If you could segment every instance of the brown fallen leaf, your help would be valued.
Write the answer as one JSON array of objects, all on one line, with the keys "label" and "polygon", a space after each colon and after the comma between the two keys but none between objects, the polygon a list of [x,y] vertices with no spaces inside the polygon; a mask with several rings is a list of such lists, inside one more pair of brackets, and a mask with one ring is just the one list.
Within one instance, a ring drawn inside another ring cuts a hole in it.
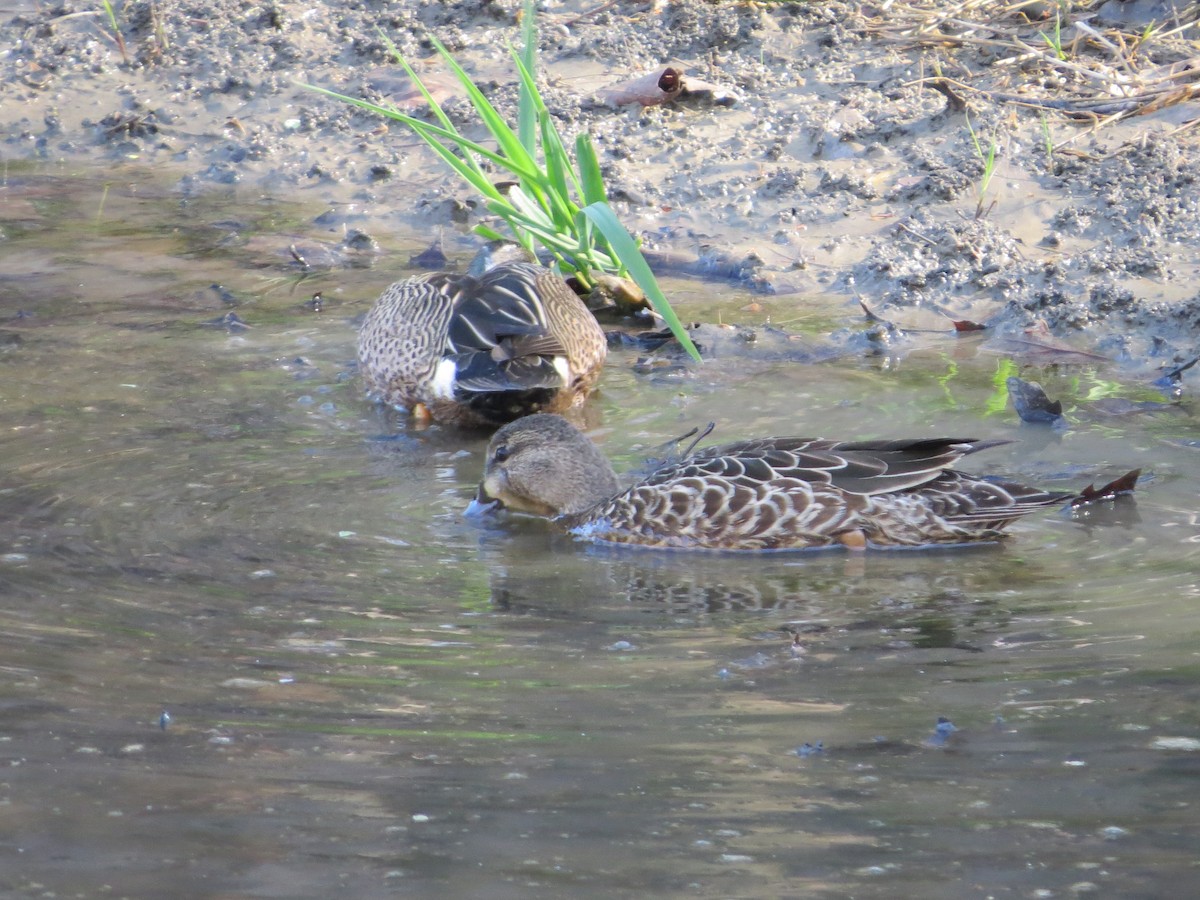
[{"label": "brown fallen leaf", "polygon": [[612,106],[639,104],[645,107],[656,105],[672,100],[680,94],[684,84],[684,72],[673,67],[666,67],[630,80],[613,85],[597,92],[596,97],[600,102]]},{"label": "brown fallen leaf", "polygon": [[956,332],[960,333],[986,330],[988,326],[969,320],[951,320]]},{"label": "brown fallen leaf", "polygon": [[605,273],[593,273],[595,284],[593,291],[585,297],[585,301],[591,311],[612,310],[622,315],[629,315],[650,307],[650,303],[644,293],[636,283],[629,279]]},{"label": "brown fallen leaf", "polygon": [[1131,471],[1099,488],[1089,485],[1081,491],[1077,497],[1072,500],[1070,505],[1074,506],[1099,500],[1111,499],[1121,494],[1132,493],[1142,470],[1138,469]]}]

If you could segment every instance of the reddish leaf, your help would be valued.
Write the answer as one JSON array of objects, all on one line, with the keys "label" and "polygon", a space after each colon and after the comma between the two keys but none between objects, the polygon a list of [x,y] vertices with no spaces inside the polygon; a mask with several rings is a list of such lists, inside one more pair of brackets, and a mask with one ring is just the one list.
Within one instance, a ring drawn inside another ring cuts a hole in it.
[{"label": "reddish leaf", "polygon": [[671,67],[667,67],[609,87],[596,92],[599,101],[612,106],[637,104],[648,106],[664,103],[677,97],[683,89],[684,79],[682,71]]},{"label": "reddish leaf", "polygon": [[1129,472],[1097,489],[1092,484],[1083,489],[1071,502],[1071,507],[1094,501],[1112,499],[1118,495],[1133,492],[1141,470],[1137,469]]}]

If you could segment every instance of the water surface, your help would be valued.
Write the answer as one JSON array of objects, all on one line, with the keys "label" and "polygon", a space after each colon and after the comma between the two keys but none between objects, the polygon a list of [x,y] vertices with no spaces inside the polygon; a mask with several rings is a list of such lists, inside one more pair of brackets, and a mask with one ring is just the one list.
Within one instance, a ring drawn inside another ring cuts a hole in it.
[{"label": "water surface", "polygon": [[[1066,490],[1143,467],[1137,502],[1085,523],[1054,513],[1020,522],[1006,546],[965,551],[697,556],[589,549],[529,520],[478,526],[460,516],[482,468],[483,438],[435,430],[412,431],[365,403],[353,369],[354,320],[420,245],[419,235],[380,235],[385,253],[303,272],[287,248],[324,261],[342,240],[321,211],[245,193],[188,199],[136,171],[117,178],[10,173],[0,192],[5,240],[0,245],[0,420],[6,460],[0,478],[0,889],[12,896],[326,897],[735,896],[1065,896],[1093,889],[1120,897],[1182,895],[1197,884],[1200,665],[1196,421],[1191,405],[1112,416],[1098,400],[1153,397],[1102,368],[1039,367],[987,350],[981,338],[928,337],[906,355],[819,363],[726,359],[689,374],[635,375],[636,351],[615,353],[590,414],[597,438],[622,466],[633,467],[663,441],[713,419],[720,439],[775,433],[854,437],[950,434],[1014,439],[966,466]],[[727,287],[678,281],[668,285],[683,318],[786,322],[797,329],[862,326],[856,309],[824,298],[751,298]],[[1021,427],[997,386],[1015,370],[1065,399],[1075,425],[1064,433]],[[936,735],[939,716],[958,731]]]}]

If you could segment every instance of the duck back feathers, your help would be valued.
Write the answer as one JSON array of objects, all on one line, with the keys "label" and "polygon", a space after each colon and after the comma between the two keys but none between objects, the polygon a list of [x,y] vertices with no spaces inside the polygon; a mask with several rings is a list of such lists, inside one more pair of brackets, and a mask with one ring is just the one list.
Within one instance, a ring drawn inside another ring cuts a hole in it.
[{"label": "duck back feathers", "polygon": [[563,411],[584,398],[595,384],[606,354],[606,340],[595,318],[561,278],[533,262],[515,262],[496,266],[481,275],[438,273],[414,277],[391,285],[367,314],[359,333],[358,356],[368,390],[386,403],[412,410],[418,403],[426,407],[434,419],[468,426],[501,424],[528,413],[546,410]]},{"label": "duck back feathers", "polygon": [[567,524],[589,538],[611,542],[718,549],[779,549],[836,545],[916,546],[997,540],[1003,528],[1024,515],[1067,501],[1072,495],[988,480],[949,468],[963,456],[1005,442],[946,439],[869,442],[845,442],[797,438],[753,440],[704,449],[684,460],[666,466]]}]

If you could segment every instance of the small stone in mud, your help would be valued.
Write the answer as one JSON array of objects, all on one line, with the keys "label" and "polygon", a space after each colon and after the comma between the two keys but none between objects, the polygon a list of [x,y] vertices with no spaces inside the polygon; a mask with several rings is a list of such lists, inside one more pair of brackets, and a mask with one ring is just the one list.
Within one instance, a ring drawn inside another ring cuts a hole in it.
[{"label": "small stone in mud", "polygon": [[248,330],[251,327],[245,322],[234,312],[229,312],[222,316],[201,323],[204,327],[217,328],[222,328],[231,333],[236,333]]},{"label": "small stone in mud", "polygon": [[230,291],[222,285],[218,283],[214,283],[209,286],[224,304],[231,307],[235,307],[240,305],[240,300]]},{"label": "small stone in mud", "polygon": [[428,248],[410,257],[408,264],[413,267],[440,271],[444,271],[450,262],[443,249],[440,235]]},{"label": "small stone in mud", "polygon": [[1061,401],[1051,401],[1039,383],[1026,381],[1013,376],[1007,379],[1006,385],[1015,409],[1022,421],[1034,424],[1047,424],[1058,427],[1067,424],[1063,415]]},{"label": "small stone in mud", "polygon": [[347,235],[342,244],[348,249],[363,252],[375,252],[379,250],[378,243],[370,235],[356,229],[352,229]]}]

